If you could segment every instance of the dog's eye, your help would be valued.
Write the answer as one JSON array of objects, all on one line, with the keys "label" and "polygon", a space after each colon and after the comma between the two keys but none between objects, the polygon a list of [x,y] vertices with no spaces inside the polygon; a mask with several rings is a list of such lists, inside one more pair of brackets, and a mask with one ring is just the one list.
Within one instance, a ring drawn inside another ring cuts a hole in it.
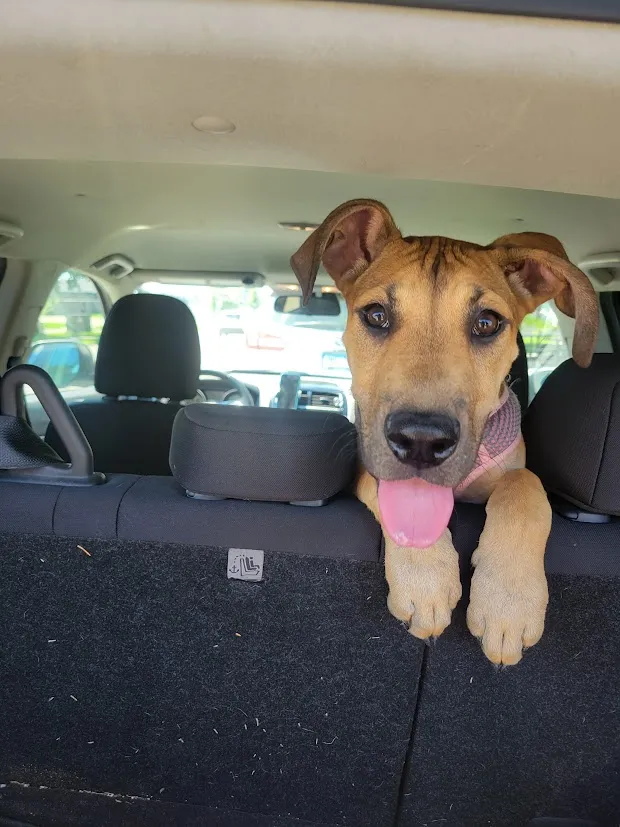
[{"label": "dog's eye", "polygon": [[498,333],[502,326],[503,319],[496,313],[490,310],[483,310],[477,317],[472,328],[472,332],[475,336],[482,337],[491,337]]},{"label": "dog's eye", "polygon": [[362,309],[361,313],[361,317],[365,324],[372,328],[379,328],[384,330],[388,329],[390,325],[388,313],[384,307],[378,303],[374,303]]}]

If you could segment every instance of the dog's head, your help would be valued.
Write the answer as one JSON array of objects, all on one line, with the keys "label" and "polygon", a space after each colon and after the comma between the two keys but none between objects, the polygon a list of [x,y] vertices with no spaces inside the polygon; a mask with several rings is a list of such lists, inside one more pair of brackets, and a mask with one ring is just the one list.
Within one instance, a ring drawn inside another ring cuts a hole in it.
[{"label": "dog's head", "polygon": [[570,263],[561,242],[547,234],[525,233],[504,236],[486,247],[441,237],[402,237],[386,207],[373,200],[348,201],[332,212],[290,260],[306,300],[310,297],[321,262],[345,297],[349,313],[344,339],[352,375],[352,391],[359,410],[358,428],[364,465],[379,481],[416,478],[454,489],[473,468],[487,417],[498,405],[506,377],[517,354],[517,330],[524,316],[552,297],[561,311],[576,319],[572,356],[580,366],[588,366],[594,349],[598,324],[598,310],[595,292],[586,276]]}]

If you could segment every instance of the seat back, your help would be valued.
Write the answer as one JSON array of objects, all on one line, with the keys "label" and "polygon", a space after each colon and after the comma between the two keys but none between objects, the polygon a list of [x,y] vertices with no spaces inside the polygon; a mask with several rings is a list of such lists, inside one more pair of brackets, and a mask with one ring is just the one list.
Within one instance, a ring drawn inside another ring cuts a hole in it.
[{"label": "seat back", "polygon": [[[191,399],[196,395],[200,365],[200,350],[198,332],[193,315],[184,303],[168,296],[144,294],[124,296],[114,305],[107,318],[102,332],[95,368],[95,389],[103,395],[103,399],[75,404],[71,408],[93,448],[96,470],[106,473],[129,473],[165,475],[170,473],[168,457],[172,425],[182,400]],[[46,441],[64,457],[62,442],[51,423],[46,434]]]},{"label": "seat back", "polygon": [[[72,404],[71,409],[88,439],[93,451],[96,469],[108,473],[138,473],[142,475],[170,475],[169,454],[171,434],[175,416],[181,406],[173,401],[165,404],[142,400],[119,400],[103,396],[101,400]],[[61,440],[54,427],[51,423],[46,432],[46,442],[63,458],[68,459]]]}]

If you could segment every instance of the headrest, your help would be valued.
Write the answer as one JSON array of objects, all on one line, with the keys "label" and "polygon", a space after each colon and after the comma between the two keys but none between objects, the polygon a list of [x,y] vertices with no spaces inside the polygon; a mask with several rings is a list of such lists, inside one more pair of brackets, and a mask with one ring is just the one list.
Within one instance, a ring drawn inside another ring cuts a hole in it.
[{"label": "headrest", "polygon": [[322,502],[336,495],[351,483],[356,469],[356,430],[344,416],[334,413],[251,407],[220,406],[197,403],[182,408],[177,414],[173,428],[170,452],[170,465],[174,477],[188,493],[209,498],[228,498],[261,501],[311,503]]},{"label": "headrest", "polygon": [[193,398],[196,393],[200,367],[200,345],[195,319],[187,306],[177,299],[163,295],[136,294],[123,297],[114,304],[105,321],[99,345],[95,371],[95,387],[99,393],[109,396],[135,396],[143,398],[168,398],[175,401]]},{"label": "headrest", "polygon": [[620,360],[615,354],[595,354],[591,366],[584,370],[569,360],[560,365],[547,379],[531,404],[523,425],[528,467],[539,476],[547,491],[581,507],[585,511],[608,515],[620,515]]}]

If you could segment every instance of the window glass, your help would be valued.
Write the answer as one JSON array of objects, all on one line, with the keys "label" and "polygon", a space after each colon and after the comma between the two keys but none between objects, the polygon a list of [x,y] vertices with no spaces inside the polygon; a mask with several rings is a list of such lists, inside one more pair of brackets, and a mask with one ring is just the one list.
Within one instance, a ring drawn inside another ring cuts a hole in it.
[{"label": "window glass", "polygon": [[344,392],[349,393],[351,377],[342,340],[347,318],[346,306],[341,295],[331,287],[317,292],[307,306],[302,306],[297,285],[266,285],[259,287],[235,285],[223,286],[152,282],[143,284],[137,292],[158,293],[173,296],[185,302],[195,317],[199,332],[203,369],[234,373],[238,378],[259,388],[261,406],[269,406],[279,389],[281,373],[288,371],[296,371],[309,376],[324,378]]},{"label": "window glass", "polygon": [[[38,319],[32,345],[26,361],[47,371],[68,403],[75,403],[97,395],[94,388],[94,366],[99,341],[105,317],[105,310],[101,296],[95,284],[89,277],[67,270],[59,276]],[[26,400],[29,414],[34,430],[43,436],[48,422],[47,416],[33,394],[26,387]]]},{"label": "window glass", "polygon": [[570,357],[570,350],[559,324],[558,315],[554,304],[547,302],[525,317],[521,326],[521,332],[527,353],[529,381],[529,399],[532,400],[546,379],[557,366]]}]

